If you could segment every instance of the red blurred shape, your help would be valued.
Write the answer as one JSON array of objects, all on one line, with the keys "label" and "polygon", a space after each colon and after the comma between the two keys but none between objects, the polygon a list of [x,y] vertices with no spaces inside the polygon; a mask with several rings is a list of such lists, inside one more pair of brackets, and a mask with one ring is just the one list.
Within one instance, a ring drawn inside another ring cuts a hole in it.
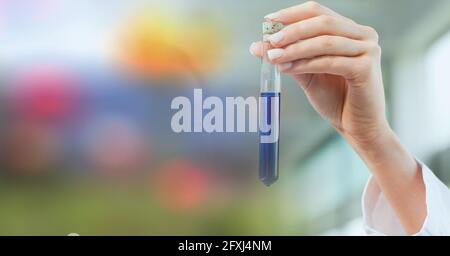
[{"label": "red blurred shape", "polygon": [[10,96],[13,111],[16,116],[28,119],[47,121],[62,121],[72,118],[75,114],[80,102],[80,84],[75,76],[64,70],[56,68],[44,68],[38,67],[17,74],[10,84],[12,92]]},{"label": "red blurred shape", "polygon": [[208,200],[208,194],[211,193],[209,184],[212,180],[208,170],[189,161],[181,160],[175,160],[170,162],[160,169],[152,181],[156,194],[164,206],[170,209],[177,210],[189,210],[198,208]]}]

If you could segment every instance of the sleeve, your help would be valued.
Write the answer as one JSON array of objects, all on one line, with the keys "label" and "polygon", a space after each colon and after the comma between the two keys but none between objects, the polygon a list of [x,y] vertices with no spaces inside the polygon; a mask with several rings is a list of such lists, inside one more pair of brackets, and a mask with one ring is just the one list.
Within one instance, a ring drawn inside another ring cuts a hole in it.
[{"label": "sleeve", "polygon": [[[450,191],[433,173],[428,167],[421,163],[426,195],[426,199],[427,215],[421,229],[415,236],[440,235],[450,235]],[[362,202],[363,221],[365,229],[368,235],[388,235],[401,236],[406,235],[394,211],[390,206],[386,198],[373,178],[370,178],[363,193]]]}]

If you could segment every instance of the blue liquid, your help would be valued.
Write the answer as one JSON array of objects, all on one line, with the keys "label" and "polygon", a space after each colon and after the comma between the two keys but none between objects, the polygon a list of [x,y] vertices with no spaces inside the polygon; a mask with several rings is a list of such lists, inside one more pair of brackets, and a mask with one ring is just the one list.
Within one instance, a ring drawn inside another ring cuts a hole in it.
[{"label": "blue liquid", "polygon": [[[275,183],[278,179],[279,175],[278,168],[279,170],[279,139],[277,138],[276,142],[272,143],[260,143],[259,150],[259,178],[266,186],[270,186]],[[260,114],[266,119],[268,124],[272,125],[272,129],[277,129],[279,133],[279,124],[280,122],[278,113],[278,120],[271,120],[272,118],[271,112],[273,111],[271,101],[275,97],[280,98],[280,93],[270,92],[265,92],[260,95],[261,98],[267,98],[267,104],[262,106],[263,109],[260,109]],[[275,106],[275,109],[279,111],[280,109],[280,99],[278,101],[278,106]],[[267,135],[261,132],[260,131],[260,136]]]},{"label": "blue liquid", "polygon": [[266,186],[270,186],[275,183],[278,179],[279,175],[278,171],[279,153],[279,142],[274,143],[260,143],[259,152],[260,152],[259,169],[259,178]]}]

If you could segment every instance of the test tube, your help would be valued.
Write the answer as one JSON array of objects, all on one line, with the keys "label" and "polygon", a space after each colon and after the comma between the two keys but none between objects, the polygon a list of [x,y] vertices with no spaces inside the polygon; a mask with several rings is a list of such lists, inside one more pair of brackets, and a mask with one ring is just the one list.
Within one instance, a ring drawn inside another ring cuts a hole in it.
[{"label": "test tube", "polygon": [[266,186],[270,186],[278,180],[279,174],[278,170],[279,164],[279,142],[280,120],[280,104],[281,82],[281,76],[276,66],[272,64],[268,61],[267,51],[271,49],[271,45],[268,39],[270,35],[279,31],[284,27],[281,23],[267,21],[263,23],[263,54],[261,72],[260,97],[259,100],[259,135],[260,139],[259,152],[259,178]]}]

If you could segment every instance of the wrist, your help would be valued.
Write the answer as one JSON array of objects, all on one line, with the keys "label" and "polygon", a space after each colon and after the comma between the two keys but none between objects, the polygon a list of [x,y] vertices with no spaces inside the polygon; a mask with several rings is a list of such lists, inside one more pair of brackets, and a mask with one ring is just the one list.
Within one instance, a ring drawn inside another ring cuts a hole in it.
[{"label": "wrist", "polygon": [[348,132],[341,130],[337,130],[341,135],[353,148],[359,152],[372,151],[379,151],[383,149],[387,145],[391,144],[396,138],[395,134],[387,121],[381,121],[377,126],[369,126],[373,128],[366,127],[357,132]]},{"label": "wrist", "polygon": [[392,161],[392,158],[401,154],[403,158],[410,155],[409,154],[400,142],[394,132],[386,121],[370,132],[366,132],[365,136],[355,136],[351,134],[341,133],[341,134],[346,140],[369,166],[382,165],[387,162]]},{"label": "wrist", "polygon": [[356,150],[369,166],[372,165],[380,165],[388,161],[389,157],[394,153],[395,153],[399,150],[403,150],[403,148],[392,129],[390,127],[385,129],[384,129],[375,136],[370,139],[371,140],[350,139],[352,147]]},{"label": "wrist", "polygon": [[[394,170],[402,172],[405,174],[410,174],[414,175],[418,165],[415,159],[402,144],[387,122],[385,126],[380,128],[378,133],[374,134],[367,138],[356,138],[353,136],[343,134],[344,137],[360,156],[375,176],[388,174],[389,177],[391,175],[390,171]],[[400,170],[406,170],[404,172]]]}]

